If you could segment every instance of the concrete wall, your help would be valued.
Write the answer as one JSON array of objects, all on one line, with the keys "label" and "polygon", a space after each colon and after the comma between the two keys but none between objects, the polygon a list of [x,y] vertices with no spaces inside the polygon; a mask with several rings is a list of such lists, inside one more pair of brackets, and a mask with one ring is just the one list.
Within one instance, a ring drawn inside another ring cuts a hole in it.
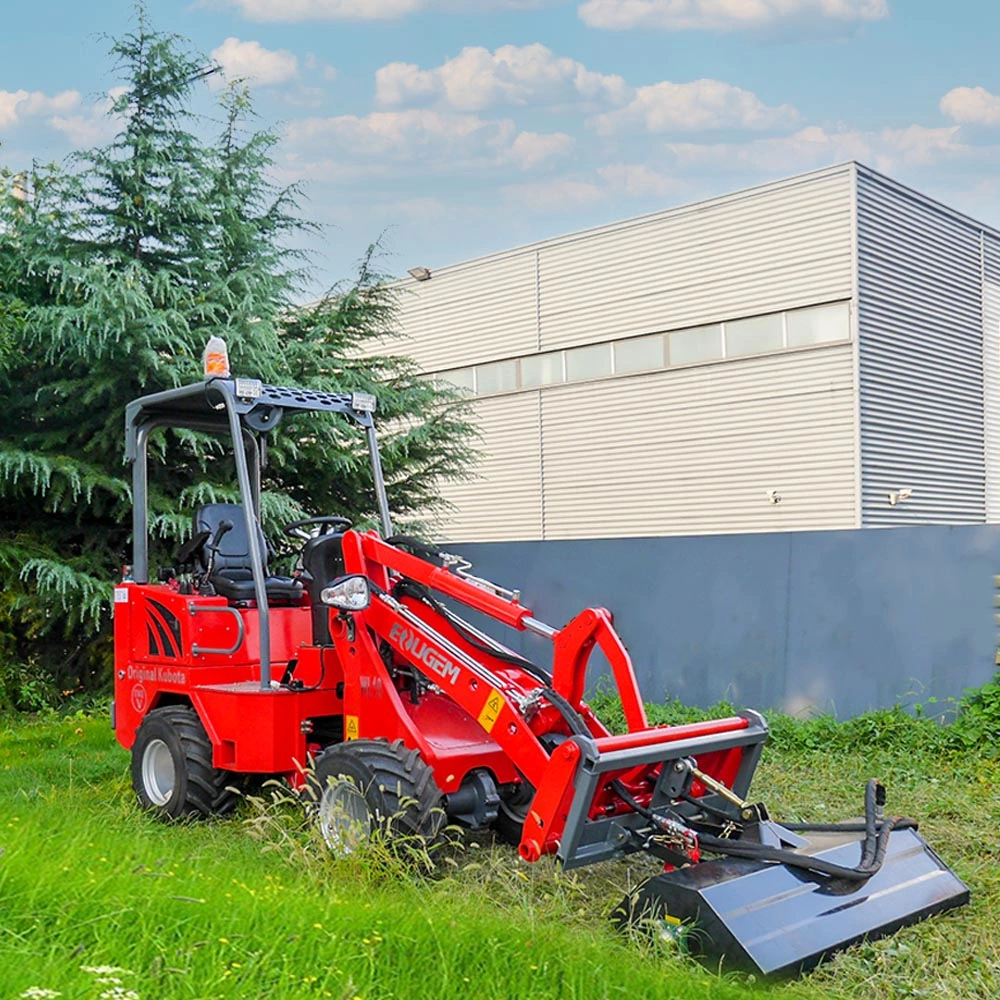
[{"label": "concrete wall", "polygon": [[[911,528],[710,536],[464,544],[455,547],[472,560],[477,574],[522,591],[522,602],[540,618],[559,627],[586,605],[605,606],[614,612],[617,628],[630,650],[646,701],[675,697],[706,706],[723,698],[752,708],[778,707],[790,712],[833,711],[842,718],[873,708],[960,695],[965,688],[985,683],[995,672],[994,574],[1000,573],[1000,526],[925,526]],[[521,652],[545,664],[550,644],[500,628],[489,629]],[[595,654],[591,687],[604,667]]]}]

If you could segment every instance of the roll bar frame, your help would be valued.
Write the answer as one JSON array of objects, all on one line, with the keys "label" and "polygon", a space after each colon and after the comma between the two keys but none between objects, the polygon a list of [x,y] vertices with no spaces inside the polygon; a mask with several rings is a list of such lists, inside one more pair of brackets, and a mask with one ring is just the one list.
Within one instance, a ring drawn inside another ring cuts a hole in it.
[{"label": "roll bar frame", "polygon": [[267,385],[258,380],[215,378],[137,398],[127,405],[125,415],[126,459],[132,466],[132,578],[138,584],[149,583],[148,550],[149,519],[148,500],[148,443],[151,432],[160,427],[182,428],[225,436],[231,439],[241,503],[244,514],[257,609],[261,663],[260,685],[262,690],[271,689],[270,627],[260,539],[260,506],[261,470],[264,436],[277,426],[286,410],[343,413],[365,431],[383,537],[392,535],[391,517],[373,417],[374,397],[369,397],[370,409],[361,407],[358,395]]}]

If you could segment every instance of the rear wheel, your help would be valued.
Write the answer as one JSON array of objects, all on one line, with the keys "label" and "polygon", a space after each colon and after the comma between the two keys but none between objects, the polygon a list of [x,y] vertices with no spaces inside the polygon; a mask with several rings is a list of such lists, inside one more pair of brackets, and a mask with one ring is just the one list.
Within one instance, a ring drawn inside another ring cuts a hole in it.
[{"label": "rear wheel", "polygon": [[165,818],[175,819],[185,816],[203,817],[229,811],[235,803],[236,795],[229,787],[237,779],[237,775],[212,767],[212,745],[195,711],[188,706],[168,706],[150,711],[139,727],[132,750],[131,770],[133,786],[141,807]]},{"label": "rear wheel", "polygon": [[310,785],[314,814],[321,833],[330,850],[337,856],[349,856],[376,833],[386,834],[400,846],[426,846],[436,840],[445,822],[441,793],[433,778],[433,772],[416,750],[408,749],[402,741],[358,740],[337,745],[325,751],[317,761]]}]

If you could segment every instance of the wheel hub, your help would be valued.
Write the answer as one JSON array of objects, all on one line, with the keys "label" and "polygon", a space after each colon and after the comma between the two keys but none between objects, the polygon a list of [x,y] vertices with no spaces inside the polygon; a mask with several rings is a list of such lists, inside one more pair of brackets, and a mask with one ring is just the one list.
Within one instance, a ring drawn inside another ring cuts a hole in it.
[{"label": "wheel hub", "polygon": [[174,760],[169,748],[163,740],[154,739],[149,742],[144,751],[142,759],[142,777],[145,790],[152,803],[158,806],[166,805],[173,794],[176,784],[176,770]]},{"label": "wheel hub", "polygon": [[369,840],[372,830],[371,812],[365,797],[353,781],[346,778],[331,778],[322,795],[319,805],[319,823],[321,832],[328,847],[339,856],[349,856],[362,844]]}]

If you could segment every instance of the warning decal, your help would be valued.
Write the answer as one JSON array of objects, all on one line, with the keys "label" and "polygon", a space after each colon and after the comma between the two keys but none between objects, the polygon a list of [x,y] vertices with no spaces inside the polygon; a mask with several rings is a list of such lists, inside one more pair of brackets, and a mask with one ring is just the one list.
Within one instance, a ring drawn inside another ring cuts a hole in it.
[{"label": "warning decal", "polygon": [[494,689],[490,689],[485,704],[478,717],[479,724],[485,729],[487,733],[491,732],[503,707],[504,703],[503,699],[499,692]]},{"label": "warning decal", "polygon": [[345,736],[346,740],[356,740],[359,736],[359,727],[358,716],[354,715],[347,715],[346,719]]}]

